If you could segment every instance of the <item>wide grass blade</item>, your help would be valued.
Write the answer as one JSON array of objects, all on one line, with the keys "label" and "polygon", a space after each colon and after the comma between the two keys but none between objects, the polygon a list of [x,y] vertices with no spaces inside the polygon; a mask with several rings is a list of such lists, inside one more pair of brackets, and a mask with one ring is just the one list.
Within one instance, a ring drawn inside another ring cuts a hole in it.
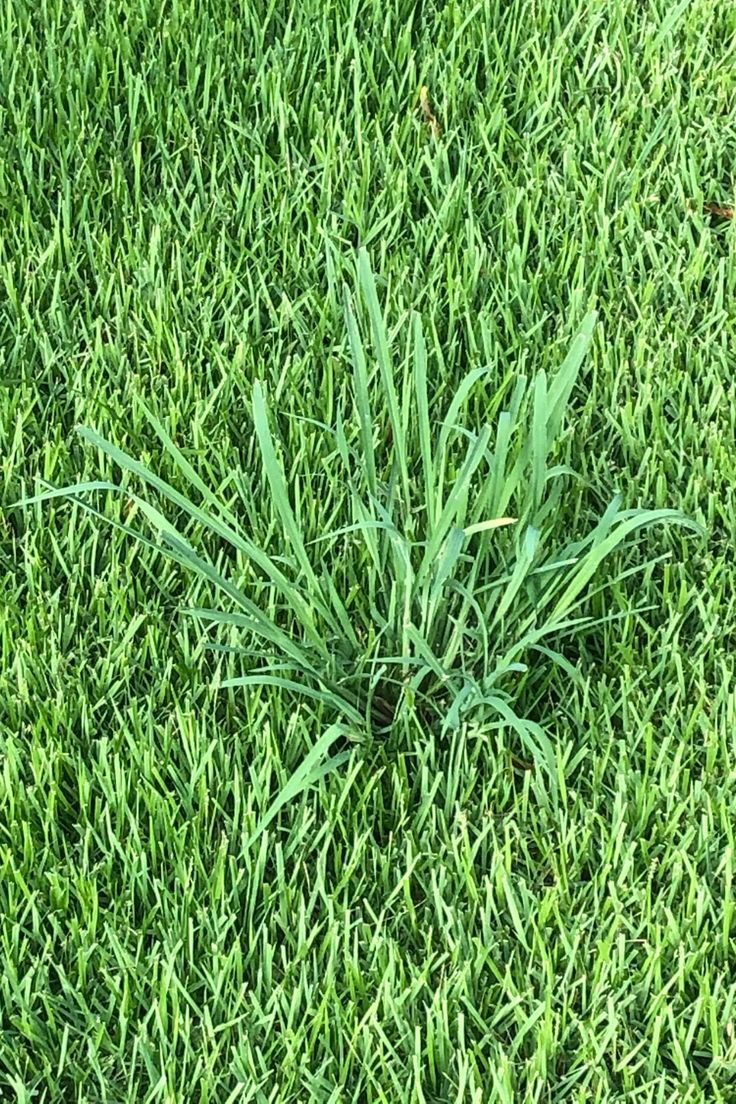
[{"label": "wide grass blade", "polygon": [[260,818],[245,844],[246,848],[250,848],[274,820],[282,808],[304,791],[349,760],[351,752],[346,751],[324,760],[330,748],[338,739],[348,737],[349,733],[339,724],[333,724],[326,730],[296,769]]},{"label": "wide grass blade", "polygon": [[534,520],[542,500],[546,475],[549,444],[547,430],[548,411],[546,374],[541,371],[536,374],[533,392],[533,405],[531,443],[531,453],[530,520]]},{"label": "wide grass blade", "polygon": [[316,606],[337,636],[345,634],[355,643],[347,612],[335,588],[328,588],[329,601],[326,597],[309,558],[302,533],[290,503],[284,473],[276,453],[268,421],[268,413],[261,382],[256,380],[253,386],[252,400],[254,423],[265,471],[271,490],[273,503],[284,528],[286,535],[308,584],[309,601]]},{"label": "wide grass blade", "polygon": [[290,504],[283,470],[277,457],[270,430],[266,405],[261,382],[257,380],[253,384],[252,399],[252,407],[256,434],[260,448],[265,472],[271,490],[273,504],[284,528],[288,540],[293,550],[313,596],[324,606],[325,604],[321,589],[307,554],[302,534]]},{"label": "wide grass blade", "polygon": [[553,442],[559,435],[570,397],[586,355],[590,347],[594,335],[598,317],[596,311],[591,311],[584,318],[579,331],[575,337],[567,354],[549,385],[548,394],[548,408],[547,429],[548,439]]},{"label": "wide grass blade", "polygon": [[348,719],[357,725],[361,725],[364,719],[361,713],[348,701],[344,697],[323,689],[316,689],[303,683],[266,673],[255,672],[247,675],[229,678],[220,683],[221,688],[271,686],[292,691],[299,696],[321,702],[346,715]]},{"label": "wide grass blade", "polygon": [[506,724],[510,728],[518,735],[524,746],[530,753],[537,768],[546,775],[550,788],[550,794],[555,802],[558,791],[556,756],[549,738],[540,725],[526,718],[520,717],[502,697],[492,694],[483,697],[480,703],[499,715]]},{"label": "wide grass blade", "polygon": [[440,425],[437,445],[434,454],[432,467],[434,474],[434,505],[433,514],[435,518],[442,511],[444,500],[444,488],[448,459],[448,448],[450,436],[460,428],[457,423],[462,407],[476,383],[488,374],[488,369],[483,367],[472,370],[461,381],[454,394],[449,407]]},{"label": "wide grass blade", "polygon": [[236,532],[240,533],[240,526],[237,518],[221,499],[205,482],[191,464],[180,448],[174,442],[160,420],[138,395],[136,403],[161,442],[165,450],[173,460],[177,469],[184,477],[198,492],[211,510],[227,519],[227,523]]},{"label": "wide grass blade", "polygon": [[362,467],[368,489],[369,496],[374,499],[378,497],[376,462],[373,437],[374,429],[370,400],[369,377],[364,349],[358,328],[350,295],[346,287],[344,293],[344,313],[353,368],[354,399],[359,425]]},{"label": "wide grass blade", "polygon": [[466,501],[471,480],[486,453],[491,431],[490,426],[484,426],[480,434],[470,445],[464,462],[433,529],[429,534],[426,548],[422,563],[417,575],[417,585],[424,586],[428,573],[433,567],[441,547],[453,525],[462,528],[462,520],[459,516]]},{"label": "wide grass blade", "polygon": [[539,545],[541,534],[536,528],[529,526],[525,532],[515,567],[505,587],[492,620],[492,626],[496,626],[504,617],[511,608],[514,601],[525,581],[530,571]]},{"label": "wide grass blade", "polygon": [[431,532],[435,530],[437,501],[436,495],[434,461],[432,452],[427,381],[427,354],[423,328],[420,316],[414,312],[413,317],[414,349],[414,380],[418,430],[424,489],[424,503],[427,531]]},{"label": "wide grass blade", "polygon": [[[89,481],[50,490],[21,500],[17,505],[26,505],[64,497],[77,502],[85,511],[156,551],[162,552],[207,580],[228,597],[243,611],[241,615],[212,610],[210,620],[216,619],[248,629],[269,642],[299,665],[303,670],[317,673],[305,650],[275,625],[245,593],[211,563],[198,554],[191,544],[170,521],[154,506],[129,490],[107,481]],[[123,493],[148,521],[163,540],[163,544],[156,543],[133,527],[107,517],[78,495],[96,490],[111,490]]]},{"label": "wide grass blade", "polygon": [[124,491],[119,485],[108,481],[97,480],[93,481],[81,482],[59,488],[51,488],[33,495],[24,497],[11,504],[11,508],[18,507],[24,507],[56,499],[69,499],[79,495],[94,491],[103,490]]},{"label": "wide grass blade", "polygon": [[679,511],[674,509],[639,510],[621,522],[606,536],[595,543],[572,573],[572,577],[557,601],[550,615],[550,620],[556,620],[565,614],[570,608],[575,599],[582,591],[606,558],[625,541],[628,536],[638,530],[665,522],[677,524],[695,529],[699,529]]},{"label": "wide grass blade", "polygon": [[257,565],[271,581],[290,605],[312,643],[326,655],[326,649],[322,635],[316,630],[312,607],[303,597],[299,590],[283,573],[273,560],[249,539],[243,536],[225,522],[198,506],[141,463],[88,427],[77,427],[80,436],[108,456],[122,468],[150,485],[202,527],[229,543]]},{"label": "wide grass blade", "polygon": [[84,511],[114,529],[119,531],[155,552],[163,552],[181,564],[181,559],[169,548],[164,547],[131,526],[114,518],[108,516],[81,496],[90,491],[99,490],[114,490],[122,496],[132,497],[120,485],[104,481],[92,481],[71,484],[61,488],[55,488],[18,500],[14,505],[20,507],[49,500],[63,498],[77,505]]},{"label": "wide grass blade", "polygon": [[198,607],[185,608],[182,612],[196,620],[227,626],[249,631],[269,641],[284,655],[289,657],[300,670],[316,679],[320,678],[320,664],[324,663],[323,657],[308,652],[262,613],[258,607],[251,603],[248,612],[227,611],[214,608]]},{"label": "wide grass blade", "polygon": [[379,302],[374,277],[366,248],[360,248],[358,255],[358,279],[368,312],[384,395],[386,399],[395,455],[398,467],[404,508],[408,508],[411,500],[405,435],[393,370],[393,365],[382,311]]}]

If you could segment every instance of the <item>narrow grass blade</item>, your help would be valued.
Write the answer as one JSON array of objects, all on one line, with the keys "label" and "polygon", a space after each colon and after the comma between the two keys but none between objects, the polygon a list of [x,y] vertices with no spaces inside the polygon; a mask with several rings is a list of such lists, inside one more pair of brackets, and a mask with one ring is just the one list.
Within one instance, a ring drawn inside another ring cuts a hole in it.
[{"label": "narrow grass blade", "polygon": [[498,863],[497,876],[501,884],[504,896],[514,930],[517,938],[522,947],[528,952],[530,951],[529,945],[516,898],[510,879],[503,863]]}]

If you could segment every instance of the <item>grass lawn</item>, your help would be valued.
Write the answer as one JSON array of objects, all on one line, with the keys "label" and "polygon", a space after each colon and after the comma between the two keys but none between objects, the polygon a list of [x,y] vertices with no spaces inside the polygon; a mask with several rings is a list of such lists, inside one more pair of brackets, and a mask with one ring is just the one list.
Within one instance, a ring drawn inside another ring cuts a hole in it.
[{"label": "grass lawn", "polygon": [[[734,229],[703,206],[733,203],[736,162],[736,5],[693,0],[304,1],[294,5],[252,0],[6,0],[0,25],[0,1099],[25,1104],[308,1104],[736,1103],[736,922],[732,887],[736,814],[736,357]],[[122,486],[33,502],[45,489],[98,481]]]}]

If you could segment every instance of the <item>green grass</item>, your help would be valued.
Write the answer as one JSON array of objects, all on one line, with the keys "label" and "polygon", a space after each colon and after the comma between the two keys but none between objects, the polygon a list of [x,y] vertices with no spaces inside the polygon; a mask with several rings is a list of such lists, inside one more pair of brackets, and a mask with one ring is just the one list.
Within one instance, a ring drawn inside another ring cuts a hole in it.
[{"label": "green grass", "polygon": [[[109,5],[11,0],[0,13],[0,940],[0,1099],[43,1102],[610,1102],[736,1102],[736,931],[732,893],[736,802],[735,399],[733,230],[702,215],[703,201],[733,202],[736,14],[730,5],[611,2],[298,5],[163,2]],[[505,676],[502,699],[538,740],[527,741],[499,710],[446,720],[467,676],[481,682],[564,590],[582,562],[541,578],[533,569],[585,539],[619,493],[622,510],[669,511],[695,520],[706,534],[656,524],[614,549],[574,599],[588,623],[548,637],[549,649]],[[599,320],[571,387],[565,420],[550,416],[556,379],[591,309]],[[18,500],[81,481],[121,483],[125,493],[15,505]],[[217,589],[215,571],[250,602],[248,626],[191,619],[183,610],[214,607],[230,623],[238,599]],[[503,481],[477,442],[497,451],[505,411],[516,412]],[[178,499],[142,486],[123,454],[165,482]],[[425,83],[442,132],[434,136],[418,105]],[[543,534],[535,560],[523,566],[529,524]],[[186,512],[192,503],[220,521],[213,533]],[[193,547],[211,575],[180,565]],[[495,617],[519,563],[519,590]],[[472,526],[501,516],[516,522],[473,533]],[[422,656],[428,669],[412,689],[410,672]]]}]

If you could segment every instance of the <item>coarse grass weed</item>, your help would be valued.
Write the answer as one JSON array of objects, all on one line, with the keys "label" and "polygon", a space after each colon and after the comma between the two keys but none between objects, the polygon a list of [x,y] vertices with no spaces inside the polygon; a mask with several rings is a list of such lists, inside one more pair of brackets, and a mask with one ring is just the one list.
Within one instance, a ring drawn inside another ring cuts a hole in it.
[{"label": "coarse grass weed", "polygon": [[[443,416],[429,393],[428,353],[420,315],[412,311],[406,328],[400,387],[396,382],[395,358],[366,250],[361,249],[357,266],[360,290],[370,325],[372,356],[362,336],[350,293],[343,292],[353,371],[352,409],[338,411],[337,426],[324,430],[330,444],[324,465],[334,511],[351,522],[310,540],[308,534],[323,528],[317,501],[303,497],[304,518],[293,507],[262,383],[256,379],[252,389],[252,418],[270,498],[268,508],[280,521],[276,555],[254,543],[238,515],[237,503],[223,501],[208,487],[156,417],[145,411],[153,429],[195,498],[187,497],[139,461],[86,426],[79,429],[81,436],[180,515],[181,525],[133,488],[104,481],[80,482],[26,499],[24,505],[62,497],[81,501],[98,519],[105,515],[85,501],[91,492],[116,491],[142,514],[171,557],[213,585],[228,605],[187,610],[197,621],[240,631],[251,638],[227,649],[249,659],[266,647],[272,654],[266,663],[222,683],[226,687],[276,686],[326,704],[336,718],[263,818],[252,842],[288,798],[347,760],[347,750],[324,761],[332,743],[347,732],[361,738],[390,729],[399,716],[442,734],[464,723],[513,734],[555,795],[560,764],[543,726],[518,708],[512,680],[542,661],[557,663],[572,680],[581,676],[557,647],[560,639],[588,628],[594,619],[583,611],[588,587],[608,557],[637,531],[659,522],[691,523],[674,509],[623,509],[618,495],[586,536],[560,544],[558,510],[564,487],[577,473],[550,461],[597,318],[589,313],[556,375],[517,376],[507,396],[494,396],[492,405],[499,409],[495,426],[469,427],[460,423],[466,400],[487,369],[477,367],[462,378]],[[279,607],[266,612],[219,556],[197,549],[192,541],[203,536],[226,544],[265,579],[279,595]],[[379,441],[371,398],[376,374],[388,441]],[[119,520],[114,523],[140,540],[151,540]],[[311,473],[291,473],[307,484]]]}]

